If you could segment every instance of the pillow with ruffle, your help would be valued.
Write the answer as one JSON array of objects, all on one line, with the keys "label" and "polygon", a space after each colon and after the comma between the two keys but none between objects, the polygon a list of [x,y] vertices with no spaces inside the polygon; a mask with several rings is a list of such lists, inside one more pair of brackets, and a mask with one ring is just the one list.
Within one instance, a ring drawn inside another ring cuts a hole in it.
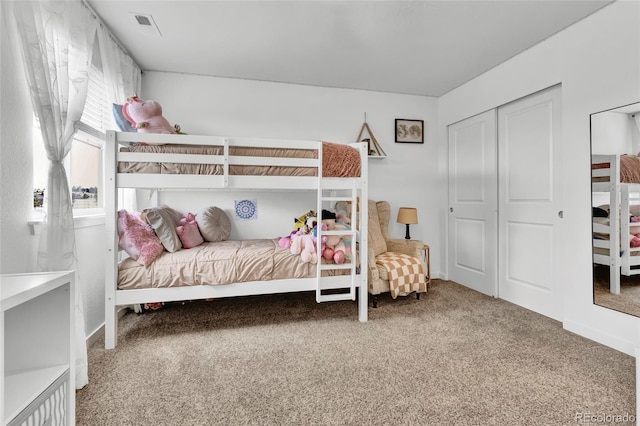
[{"label": "pillow with ruffle", "polygon": [[139,212],[129,212],[121,209],[118,213],[118,229],[119,245],[129,256],[140,264],[146,267],[150,265],[164,250],[164,249],[159,239],[151,227],[141,219]]},{"label": "pillow with ruffle", "polygon": [[212,242],[223,241],[229,238],[231,230],[231,223],[226,213],[221,209],[217,207],[208,207],[196,213],[196,221],[200,232],[205,241]]}]

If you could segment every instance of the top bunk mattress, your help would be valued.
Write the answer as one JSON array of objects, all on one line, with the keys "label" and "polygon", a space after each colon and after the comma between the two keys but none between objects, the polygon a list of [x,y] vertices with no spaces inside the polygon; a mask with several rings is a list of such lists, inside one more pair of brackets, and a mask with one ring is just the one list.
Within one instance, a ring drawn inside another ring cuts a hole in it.
[{"label": "top bunk mattress", "polygon": [[[322,142],[322,171],[323,177],[359,177],[361,172],[360,155],[356,149],[347,145],[329,142]],[[173,174],[223,175],[223,164],[206,164],[159,162],[144,162],[118,161],[118,173]],[[317,170],[313,167],[297,167],[277,165],[253,165],[229,164],[229,175],[270,176],[317,176]],[[119,152],[176,154],[207,155],[223,155],[224,148],[220,146],[186,145],[145,145],[141,144],[121,148]],[[228,155],[240,157],[291,158],[304,158],[315,159],[318,155],[317,150],[311,149],[273,148],[251,147],[239,147],[231,146]]]},{"label": "top bunk mattress", "polygon": [[[640,157],[633,155],[620,155],[620,183],[640,183]],[[603,163],[592,163],[592,170],[608,169],[611,167],[609,162]],[[592,176],[592,182],[605,182],[609,181],[609,176]]]}]

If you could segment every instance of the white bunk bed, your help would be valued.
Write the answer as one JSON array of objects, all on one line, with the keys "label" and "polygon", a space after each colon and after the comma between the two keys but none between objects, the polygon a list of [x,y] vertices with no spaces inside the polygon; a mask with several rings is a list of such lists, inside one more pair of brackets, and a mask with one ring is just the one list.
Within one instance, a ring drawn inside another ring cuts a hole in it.
[{"label": "white bunk bed", "polygon": [[620,294],[620,274],[627,276],[640,275],[640,247],[631,247],[630,235],[634,233],[630,229],[640,224],[630,222],[631,213],[630,206],[640,203],[640,183],[630,183],[622,181],[629,178],[621,177],[621,171],[623,176],[629,176],[629,173],[624,173],[620,155],[592,155],[592,193],[608,194],[609,216],[603,220],[599,221],[595,217],[593,221],[593,263],[603,265],[608,265],[610,269],[610,292],[614,294]]},{"label": "white bunk bed", "polygon": [[[104,161],[105,180],[106,246],[105,308],[105,349],[115,348],[117,341],[117,312],[120,307],[138,304],[291,292],[315,291],[317,302],[344,300],[357,300],[358,318],[361,322],[367,321],[368,298],[367,289],[367,203],[357,201],[368,199],[367,179],[368,175],[366,143],[348,144],[359,152],[360,172],[358,177],[323,177],[323,141],[289,140],[115,132],[107,134]],[[315,277],[235,283],[121,290],[117,288],[119,259],[117,220],[118,203],[117,194],[119,188],[166,190],[188,189],[193,190],[307,190],[317,193],[317,213],[338,201],[349,201],[351,206],[352,228],[348,231],[319,231],[318,250],[322,235],[348,235],[352,237],[354,251],[352,261],[341,265],[317,263]],[[121,172],[119,164],[141,162],[149,164],[210,165],[219,167],[219,175],[185,174],[183,170],[178,174]],[[194,145],[218,149],[216,154],[184,154],[149,152],[125,152],[121,148],[144,142],[149,144]],[[311,176],[279,176],[248,174],[233,174],[234,167],[241,165],[279,167],[300,167],[312,170]],[[257,156],[235,155],[238,151],[249,147],[315,150],[314,158],[291,158],[280,156]],[[338,269],[348,270],[345,275],[323,276],[322,271]]]}]

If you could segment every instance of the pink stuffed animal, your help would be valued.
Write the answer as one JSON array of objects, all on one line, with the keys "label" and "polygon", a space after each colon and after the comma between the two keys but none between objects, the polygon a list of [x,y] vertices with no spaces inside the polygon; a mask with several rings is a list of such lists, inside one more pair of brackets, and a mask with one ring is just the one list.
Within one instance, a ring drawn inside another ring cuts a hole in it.
[{"label": "pink stuffed animal", "polygon": [[158,102],[150,100],[144,100],[140,99],[136,96],[127,99],[127,101],[123,106],[123,114],[128,121],[141,133],[157,133],[174,134],[178,133],[174,127],[170,125],[168,121],[162,116],[162,107]]},{"label": "pink stuffed animal", "polygon": [[301,237],[302,249],[300,254],[301,260],[305,263],[310,263],[315,264],[318,262],[316,250],[316,238],[311,234],[306,234]]},{"label": "pink stuffed animal", "polygon": [[179,224],[176,228],[176,232],[181,240],[183,247],[187,249],[190,248],[195,247],[203,243],[204,239],[200,233],[195,217],[192,213],[186,213],[180,220]]},{"label": "pink stuffed animal", "polygon": [[315,237],[311,234],[296,233],[291,236],[291,242],[290,249],[292,254],[296,255],[300,254],[301,260],[305,263],[310,263],[314,264],[317,263],[316,242]]},{"label": "pink stuffed animal", "polygon": [[[349,248],[345,243],[343,236],[337,235],[327,235],[325,242],[326,247],[323,250],[322,254],[325,259],[332,260],[337,264],[344,264],[346,255],[349,253]],[[336,222],[335,219],[323,219],[323,226],[326,226],[328,230],[338,230],[349,229],[346,225]]]},{"label": "pink stuffed animal", "polygon": [[[309,263],[316,264],[318,260],[316,249],[316,237],[312,224],[317,222],[317,217],[308,217],[305,226],[301,227],[299,231],[291,234],[290,239],[290,247],[291,253],[295,255],[299,254],[301,256],[301,260],[305,263]],[[310,229],[308,233],[305,232],[306,229]]]},{"label": "pink stuffed animal", "polygon": [[281,248],[288,249],[291,247],[292,241],[293,236],[297,234],[293,230],[290,234],[284,237],[280,237],[278,243]]}]

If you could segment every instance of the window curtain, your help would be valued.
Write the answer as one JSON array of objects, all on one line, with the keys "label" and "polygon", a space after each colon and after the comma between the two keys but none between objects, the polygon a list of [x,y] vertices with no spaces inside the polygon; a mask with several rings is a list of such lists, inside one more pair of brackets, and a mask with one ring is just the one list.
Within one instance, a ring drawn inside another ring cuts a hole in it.
[{"label": "window curtain", "polygon": [[[127,55],[113,39],[109,31],[101,24],[97,31],[101,59],[106,85],[108,101],[112,104],[123,104],[127,98],[140,93],[141,83],[141,71],[139,67],[128,54]],[[137,204],[136,189],[118,189],[118,196],[120,201],[119,205],[126,210],[133,211],[137,211]]]},{"label": "window curtain", "polygon": [[[21,46],[26,75],[35,115],[39,120],[49,166],[46,196],[46,212],[38,250],[37,263],[45,271],[68,270],[73,268],[76,257],[72,205],[67,176],[63,161],[70,151],[77,126],[81,118],[87,96],[89,68],[97,27],[97,21],[85,6],[78,0],[67,1],[11,2],[17,25],[17,38]],[[80,289],[76,285],[76,387],[81,388],[88,383],[86,340],[84,315]]]}]

